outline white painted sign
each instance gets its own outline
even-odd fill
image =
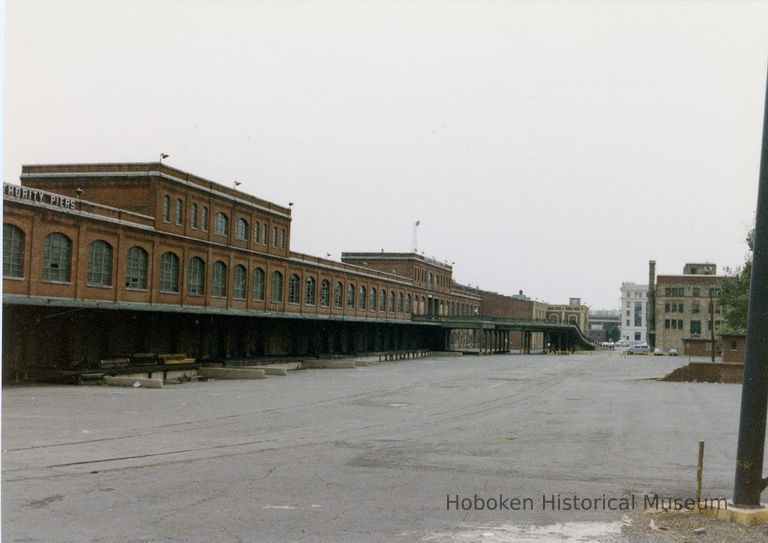
[[[37,204],[45,204],[72,210],[76,209],[76,200],[69,197],[32,188],[6,183],[4,183],[4,196],[28,201]]]

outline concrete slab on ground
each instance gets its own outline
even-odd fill
[[[111,386],[116,386],[140,388],[152,388],[154,389],[163,387],[163,379],[140,378],[121,376],[104,376],[104,384]]]
[[[719,508],[707,508],[700,511],[704,514],[722,521],[736,523],[744,526],[763,525],[768,523],[768,505],[762,503],[760,507],[750,508],[738,507],[734,505],[732,501],[728,500],[727,507]]]

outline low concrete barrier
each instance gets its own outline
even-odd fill
[[[119,376],[105,376],[104,379],[105,384],[112,386],[118,386],[142,388],[163,388],[163,379],[158,379],[138,378]]]
[[[325,361],[321,360],[304,360],[301,364],[301,369],[321,369],[325,367]]]
[[[265,379],[265,370],[261,369],[247,368],[228,368],[204,367],[200,369],[200,371],[204,377],[215,379]]]
[[[334,359],[324,361],[324,367],[328,369],[347,369],[356,367],[355,361],[351,359]]]
[[[288,372],[289,371],[285,368],[276,368],[264,367],[265,368],[262,368],[267,376],[268,375],[287,376]]]

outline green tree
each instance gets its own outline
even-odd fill
[[[752,254],[754,239],[754,229],[748,233],[746,240],[750,253],[744,265],[738,268],[724,280],[721,288],[720,305],[727,309],[724,318],[725,330],[746,333],[752,260]]]

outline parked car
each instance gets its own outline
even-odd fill
[[[625,351],[628,355],[639,354],[646,354],[650,353],[650,347],[646,344],[640,344],[636,345],[633,345],[627,348]]]
[[[676,349],[675,348],[671,348],[668,353],[669,356],[678,356],[678,353]]]
[[[662,349],[657,347],[656,349],[655,347],[653,354],[656,356],[660,356],[664,354],[662,350]]]

